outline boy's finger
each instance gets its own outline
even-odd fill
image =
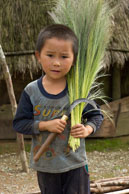
[[[57,133],[61,133],[65,130],[63,128],[59,127],[54,131]]]
[[[77,124],[73,126],[72,129],[74,129],[82,127],[82,124]]]
[[[58,129],[62,131],[64,131],[65,127],[66,126],[61,125],[57,127],[59,128]]]
[[[82,132],[81,131],[77,131],[79,132],[72,133],[70,134],[74,137],[77,137],[82,136]]]
[[[79,134],[83,133],[83,130],[80,128],[75,129],[71,130],[71,134],[74,135],[75,134]]]
[[[74,133],[80,131],[82,131],[82,127],[77,127],[75,128],[71,128],[71,132]]]
[[[59,126],[63,128],[65,128],[66,124],[62,123],[59,123]]]
[[[65,128],[66,127],[66,123],[59,123],[59,125],[60,127]]]
[[[62,120],[60,120],[61,123],[65,125],[66,125],[66,121]]]

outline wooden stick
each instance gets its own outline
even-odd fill
[[[39,149],[38,151],[34,156],[34,161],[37,162],[43,153],[47,150],[49,146],[54,140],[57,136],[57,133],[50,133],[45,141]]]
[[[4,53],[1,46],[0,44],[0,61],[2,65],[2,68],[6,83],[9,97],[11,103],[12,113],[14,118],[16,112],[17,106],[16,100],[14,92],[13,85],[11,77],[7,63],[5,57]],[[24,172],[28,172],[29,170],[28,166],[27,159],[25,151],[24,143],[24,139],[22,134],[17,133],[17,141],[19,149],[20,155],[22,166]]]
[[[125,176],[127,177],[117,177],[105,179],[103,179],[96,181],[93,182],[93,180],[90,184],[91,192],[98,193],[112,192],[115,191],[124,190],[129,188],[129,176]]]
[[[126,180],[116,180],[118,181],[115,180],[113,181],[108,181],[100,183],[94,182],[96,183],[91,183],[90,186],[92,187],[96,187],[96,184],[100,184],[102,186],[127,186],[128,185],[129,187],[129,180],[125,181]]]
[[[129,176],[124,176],[126,177],[116,177],[105,179],[101,179],[94,182],[100,183],[98,182],[104,182],[114,180],[121,180],[119,179],[129,180]]]
[[[90,188],[90,191],[94,193],[103,193],[108,192],[117,191],[129,188],[126,186],[127,187],[119,186],[109,186],[111,187],[106,187],[102,188],[102,186],[100,190],[100,188]]]
[[[34,161],[37,162],[41,156],[47,149],[49,146],[54,140],[57,136],[59,134],[55,133],[50,133],[45,141],[39,149],[38,151],[34,156]],[[68,118],[66,115],[63,115],[61,119],[62,120],[66,121]]]
[[[124,190],[112,192],[106,193],[104,194],[129,194],[129,189],[124,189]]]

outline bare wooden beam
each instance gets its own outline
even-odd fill
[[[23,50],[25,51],[20,51],[6,52],[4,53],[6,57],[14,56],[29,55],[35,54],[35,50]],[[129,49],[114,48],[108,48],[105,50],[109,51],[118,52],[129,53]]]
[[[36,53],[35,52],[34,50],[29,50],[25,51],[18,51],[10,52],[6,52],[4,53],[6,57],[15,56],[27,55],[31,55]]]

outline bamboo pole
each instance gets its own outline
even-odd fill
[[[14,118],[16,112],[17,106],[16,100],[14,92],[13,85],[11,77],[8,66],[6,60],[4,53],[1,46],[0,44],[0,62],[2,65],[2,69],[6,83],[9,97],[11,103],[12,113]],[[21,158],[22,167],[24,172],[29,172],[29,170],[27,160],[26,154],[25,152],[24,139],[22,134],[17,133],[17,141],[19,150],[20,160]]]

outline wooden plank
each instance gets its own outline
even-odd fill
[[[13,118],[12,113],[11,106],[10,104],[7,104],[0,106],[0,140],[9,139],[16,139],[16,133],[13,129],[12,124]],[[29,139],[32,137],[29,135],[24,135],[25,138]]]
[[[109,106],[108,108],[106,105],[102,105],[101,108],[102,109],[107,111],[107,110],[112,113],[112,116],[113,124],[105,115],[104,120],[102,124],[101,127],[95,134],[90,136],[91,137],[116,137],[125,135],[129,135],[129,97],[127,97],[122,99],[114,101],[108,104]]]
[[[0,120],[12,120],[13,118],[11,107],[11,105],[9,104],[5,104],[1,106],[0,107]]]
[[[11,105],[9,104],[4,105],[0,106],[0,139],[16,139],[16,134],[12,127],[12,122],[13,118],[12,114]]]
[[[102,124],[99,130],[97,130],[95,134],[89,136],[92,137],[114,137],[116,134],[116,129],[113,124],[112,124],[110,120],[106,119],[105,119]]]
[[[16,132],[13,130],[12,125],[12,121],[10,120],[0,120],[0,139],[4,139],[2,140],[7,139],[16,139]]]
[[[121,113],[119,117],[117,125],[116,136],[129,135],[129,112],[123,112],[125,113]]]
[[[117,112],[118,110],[119,104],[121,104],[121,112],[128,112],[129,110],[129,97],[124,97],[126,98],[121,98],[123,99],[118,100],[108,103],[109,106],[113,112]],[[105,110],[107,110],[107,106],[106,105],[102,105],[101,108]]]

